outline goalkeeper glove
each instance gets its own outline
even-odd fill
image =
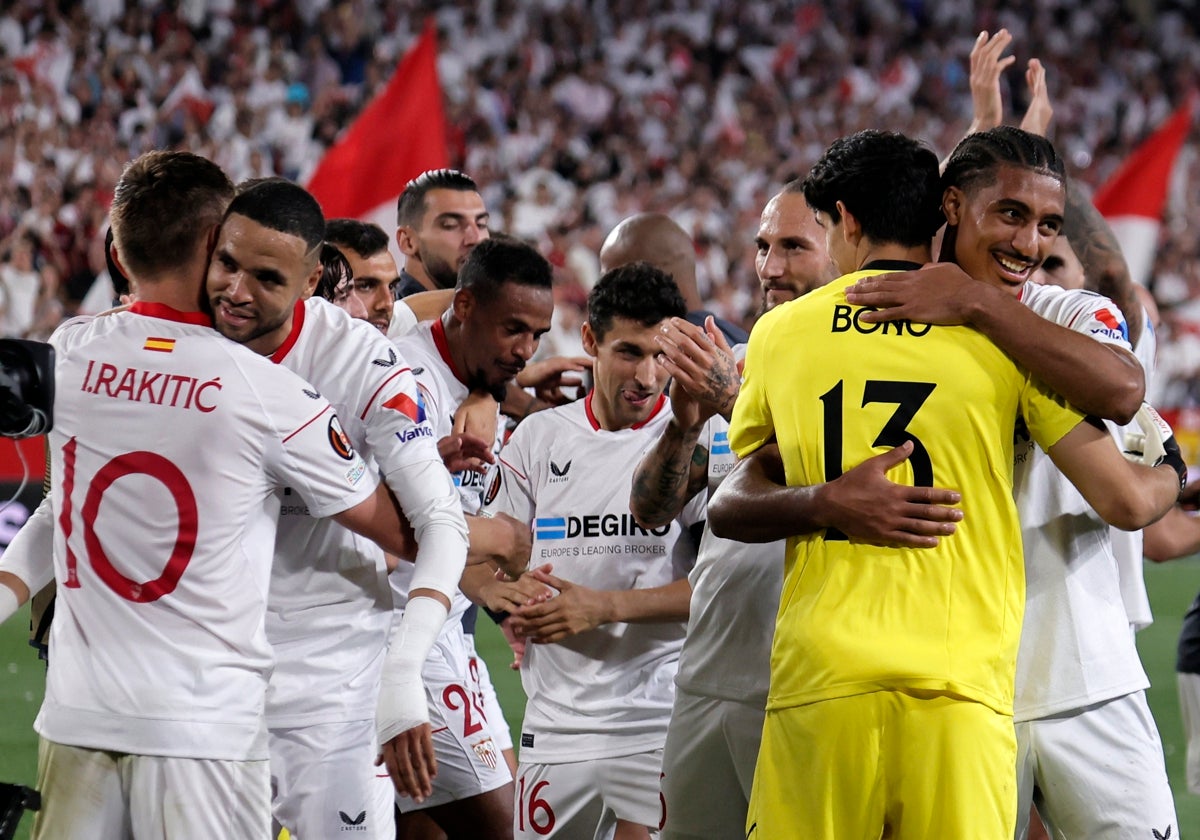
[[[1171,428],[1152,406],[1144,402],[1135,417],[1140,431],[1129,430],[1125,436],[1124,456],[1129,460],[1153,467],[1166,463],[1175,470],[1180,480],[1180,491],[1187,483],[1188,469]]]

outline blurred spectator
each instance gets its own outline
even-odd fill
[[[21,227],[36,234],[66,311],[73,312],[95,275],[87,260],[123,162],[149,147],[184,147],[216,159],[235,180],[277,174],[304,180],[339,132],[387,79],[428,15],[439,25],[439,68],[450,117],[452,163],[476,177],[496,228],[530,239],[558,261],[565,301],[587,288],[592,268],[580,248],[593,248],[622,219],[639,212],[665,212],[680,222],[697,243],[698,283],[711,309],[748,324],[757,301],[752,244],[759,209],[782,183],[804,173],[831,138],[869,126],[904,131],[947,153],[965,129],[971,114],[966,61],[976,33],[1007,26],[1023,47],[1016,68],[1032,54],[1046,61],[1055,113],[1053,137],[1078,177],[1096,187],[1200,80],[1200,37],[1195,0],[1074,0],[942,3],[781,0],[744,4],[691,0],[649,5],[631,0],[490,0],[289,0],[239,4],[229,0],[81,0],[59,3],[13,0],[0,15],[0,172],[0,238]],[[1200,159],[1194,133],[1170,207],[1153,288],[1164,308],[1163,352],[1172,394],[1200,406],[1200,345],[1200,255]],[[1016,69],[1005,83],[1016,111],[1024,110],[1024,87]]]
[[[42,275],[35,263],[36,239],[27,231],[17,230],[9,240],[0,261],[0,334],[6,337],[39,337],[34,330],[39,321],[39,303],[45,306]]]

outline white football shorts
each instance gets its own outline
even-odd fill
[[[437,768],[432,795],[420,803],[397,793],[395,803],[402,814],[463,799],[497,789],[513,780],[489,717],[480,680],[481,660],[469,655],[464,633],[457,632],[440,635],[422,670],[428,703]]]
[[[660,786],[663,750],[658,750],[625,756],[559,764],[519,764],[514,803],[514,840],[559,837],[569,840],[606,840],[613,836],[618,819],[649,827],[651,837],[658,837],[664,818],[664,806]]]
[[[484,709],[498,748],[503,751],[513,749],[513,743],[510,729],[499,702],[497,695],[486,661],[476,653],[473,633],[465,636],[468,647],[469,655],[477,662],[479,686],[483,695]]]
[[[394,790],[384,768],[373,766],[376,755],[374,720],[367,720],[275,729],[269,731],[271,787],[272,791],[273,838],[285,827],[293,840],[311,840],[341,836],[342,831],[351,831],[364,840],[394,840],[395,832],[391,795]]]
[[[1143,836],[1179,837],[1179,832],[1172,793],[1169,786],[1160,738],[1143,691],[1137,691],[1084,709],[1016,724],[1018,793],[1016,838],[1023,840],[1028,836],[1030,803],[1034,802],[1051,835],[1106,840]]]
[[[666,819],[662,840],[697,840],[702,837],[717,840],[744,837],[749,798],[765,715],[764,710],[748,704],[696,695],[677,687],[672,715],[664,748],[662,790],[665,803]]]
[[[42,795],[42,809],[35,814],[32,837],[38,840],[95,837],[130,837],[171,840],[210,840],[214,838],[266,838],[270,830],[270,795],[268,762],[197,759],[122,754],[58,744],[43,738],[39,744],[38,788]]]

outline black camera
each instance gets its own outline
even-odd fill
[[[52,428],[54,391],[54,367],[55,359],[53,347],[47,343],[20,339],[0,339],[0,436],[12,438],[26,438],[44,434]]]

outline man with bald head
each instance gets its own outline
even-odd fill
[[[684,229],[663,213],[640,213],[622,220],[609,234],[601,248],[600,259],[602,273],[620,266],[636,262],[645,262],[670,275],[679,287],[688,308],[687,321],[702,327],[710,315],[730,344],[743,343],[748,340],[748,334],[740,327],[705,310],[697,289],[695,253],[694,244]]]

